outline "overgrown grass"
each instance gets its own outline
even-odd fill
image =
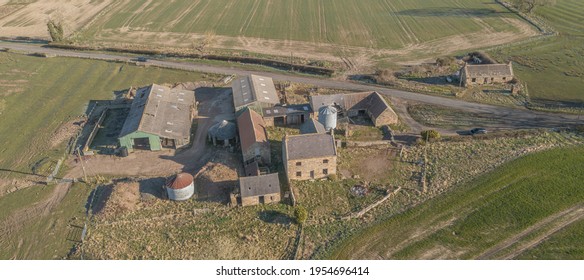
[[[336,251],[331,254],[331,258],[370,258],[375,256],[396,259],[437,258],[473,258],[492,246],[544,218],[573,206],[584,199],[584,189],[580,187],[584,177],[584,146],[560,148],[526,156],[501,166],[494,171],[419,206],[364,230],[341,244]]]
[[[584,259],[584,237],[582,234],[584,231],[584,220],[581,220],[570,225],[553,235],[538,246],[519,255],[516,259],[529,259],[562,260],[580,260]]]

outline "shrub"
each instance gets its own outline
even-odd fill
[[[424,140],[437,139],[441,138],[441,136],[439,132],[435,130],[425,130],[421,132],[422,139]]]
[[[297,206],[294,212],[294,216],[296,221],[299,225],[303,225],[306,220],[308,216],[308,212],[307,211],[303,206],[299,205],[300,206]]]
[[[338,179],[338,178],[337,174],[330,174],[329,176],[328,174],[328,179],[332,181],[337,181]]]
[[[441,67],[445,66],[449,66],[455,63],[455,59],[453,57],[447,56],[443,56],[445,57],[440,57],[436,59],[436,65]]]

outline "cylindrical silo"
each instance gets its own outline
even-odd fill
[[[194,180],[193,176],[187,173],[180,173],[173,178],[167,181],[166,188],[168,196],[170,200],[180,201],[187,200],[193,196],[194,192]]]
[[[335,129],[337,125],[337,110],[335,107],[331,106],[326,106],[328,107],[322,107],[319,111],[318,119],[320,123],[324,125],[325,129],[328,131],[332,129]]]

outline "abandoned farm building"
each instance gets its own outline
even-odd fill
[[[317,121],[313,119],[310,119],[300,126],[300,133],[303,134],[308,134],[317,133],[321,134],[326,132],[324,125]]]
[[[398,118],[396,114],[385,99],[378,92],[363,92],[359,93],[342,94],[326,95],[316,95],[310,97],[310,103],[314,113],[314,117],[318,119],[318,113],[322,107],[334,106],[337,110],[340,117],[355,117],[361,115],[366,115],[371,118],[373,124],[377,127],[385,125],[394,124],[398,122]]]
[[[262,117],[255,111],[248,109],[244,109],[237,118],[237,123],[244,165],[247,165],[256,162],[263,164],[268,164],[271,162],[270,153],[270,143],[269,143],[265,124]]]
[[[466,64],[461,70],[461,77],[460,77],[462,85],[466,87],[474,85],[492,84],[501,83],[507,83],[512,81],[514,77],[512,62],[507,63],[509,64],[492,64],[470,65]]]
[[[174,89],[163,86],[152,84],[152,85],[138,89],[132,102],[129,114],[123,126],[118,140],[121,148],[126,149],[131,153],[134,149],[157,150],[164,148],[171,148],[175,149],[186,145],[189,143],[192,120],[195,114],[195,95],[193,91]]]
[[[261,108],[268,108],[280,103],[280,101],[274,84],[272,78],[254,75],[249,75],[251,76],[238,77],[233,81],[232,86],[233,101],[236,112],[244,108],[248,107],[260,113],[262,112]]]
[[[301,134],[303,135],[285,136],[283,140],[283,161],[288,180],[299,180],[318,179],[325,178],[329,175],[336,174],[337,166],[337,151],[334,137],[329,134]]]
[[[291,125],[299,125],[303,123],[310,118],[311,110],[310,104],[292,104],[290,105],[280,105],[272,107],[262,108],[262,115],[267,126],[272,126],[276,125],[280,126]]]
[[[273,203],[279,202],[281,199],[281,190],[278,173],[273,173],[271,174],[247,177],[239,177],[239,195],[235,197],[235,201],[231,200],[234,205],[236,203],[244,206]]]

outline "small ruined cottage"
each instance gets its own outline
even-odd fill
[[[467,87],[475,85],[494,84],[501,84],[511,82],[514,78],[512,62],[507,63],[509,64],[489,64],[471,65],[467,64],[461,69],[460,74],[461,86]]]

